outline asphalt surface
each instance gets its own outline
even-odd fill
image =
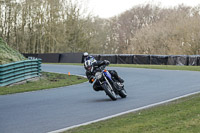
[[[125,81],[125,87],[129,96],[124,99],[119,98],[115,101],[110,100],[103,91],[99,92],[95,92],[92,88],[92,85],[87,82],[82,84],[46,90],[16,94],[0,96],[0,133],[43,133],[56,130],[91,121],[112,115],[156,103],[191,93],[200,91],[200,72],[184,71],[157,70],[149,69],[124,68],[108,68],[111,69],[115,69]],[[77,74],[78,75],[86,75],[82,66],[49,65],[42,65],[42,70],[52,72]]]

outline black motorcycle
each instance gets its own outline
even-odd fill
[[[100,66],[99,72],[98,70],[95,74],[95,80],[98,80],[101,86],[104,90],[107,95],[113,100],[117,100],[117,95],[118,95],[122,98],[126,98],[127,96],[126,90],[124,89],[124,85],[118,81],[113,77],[111,75],[105,68],[107,66],[102,66],[101,68]]]

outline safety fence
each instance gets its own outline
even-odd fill
[[[98,60],[108,60],[113,64],[140,64],[159,65],[185,65],[196,66],[200,66],[200,55],[144,55],[124,54],[91,54]],[[24,54],[24,56],[28,58],[29,57],[41,58],[45,63],[83,63],[83,53],[51,53],[49,54]]]
[[[43,59],[41,60],[45,63],[81,63],[82,61],[82,57],[83,53],[47,53],[43,54],[22,54],[27,58],[31,57]]]
[[[15,83],[21,81],[31,78],[36,77],[41,75],[41,59],[34,59],[30,60],[27,60],[16,62],[11,63],[2,65],[0,65],[0,86],[4,86]]]
[[[105,55],[93,55],[96,59],[101,60],[109,60],[111,63],[116,64],[139,64],[156,65],[183,65],[196,66],[200,66],[200,55],[128,55],[124,54],[114,55],[109,55],[103,54]]]

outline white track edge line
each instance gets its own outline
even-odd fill
[[[145,109],[159,105],[170,102],[175,100],[179,100],[178,99],[186,97],[200,93],[200,91],[198,91],[196,92],[190,93],[182,96],[176,97],[171,99],[156,103],[145,106],[130,110],[123,112],[113,115],[102,118],[95,120],[91,121],[76,125],[61,129],[53,131],[47,132],[50,133],[58,133],[66,131],[70,129],[82,126],[87,125],[101,121],[105,120],[119,116],[129,113],[134,112]]]

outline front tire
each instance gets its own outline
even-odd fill
[[[104,83],[103,87],[106,93],[113,101],[117,100],[117,97],[113,89],[111,88],[110,87],[107,83]]]

